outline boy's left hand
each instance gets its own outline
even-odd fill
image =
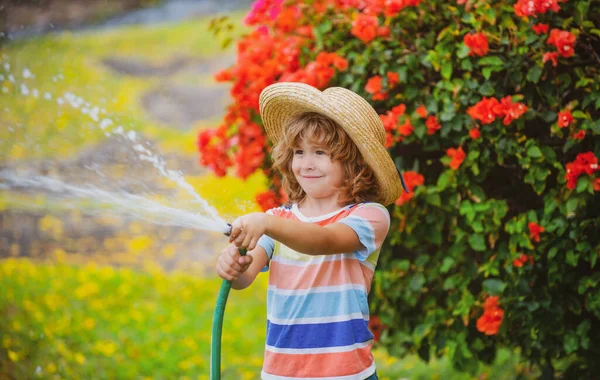
[[[260,237],[266,233],[268,227],[269,215],[262,213],[251,213],[236,219],[232,224],[232,228],[229,241],[234,244],[239,248],[244,248],[249,251],[254,249]]]

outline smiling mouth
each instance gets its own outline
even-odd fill
[[[308,179],[315,179],[322,178],[322,176],[303,176],[303,178]]]

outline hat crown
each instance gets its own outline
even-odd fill
[[[351,107],[347,109],[355,114],[354,121],[361,124],[356,126],[363,129],[377,139],[380,144],[385,145],[386,138],[384,125],[379,116],[373,108],[364,98],[349,90],[341,87],[332,87],[323,91],[323,95],[331,104],[333,108],[342,109],[347,108],[349,104]]]

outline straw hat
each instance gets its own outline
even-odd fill
[[[408,192],[402,176],[396,167],[385,147],[386,133],[381,119],[369,103],[356,93],[341,87],[334,87],[321,91],[309,85],[302,83],[283,82],[273,84],[267,87],[261,92],[259,102],[261,116],[268,137],[275,145],[282,136],[282,128],[286,123],[287,119],[297,114],[307,112],[315,112],[323,115],[335,121],[346,132],[356,145],[367,163],[375,173],[382,193],[380,197],[381,203],[388,205],[394,202],[401,194],[403,188]]]

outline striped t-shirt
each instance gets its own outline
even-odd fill
[[[266,250],[269,260],[269,284],[267,300],[267,328],[265,354],[262,379],[325,379],[362,380],[375,373],[375,365],[371,351],[374,335],[368,330],[369,311],[367,298],[381,246],[389,230],[390,218],[386,208],[375,202],[347,206],[330,214],[311,218],[303,216],[296,205],[273,208],[267,212],[278,217],[314,223],[323,226],[339,222],[348,225],[356,232],[363,247],[356,252],[327,255],[308,255],[297,252],[265,235],[257,243]]]

